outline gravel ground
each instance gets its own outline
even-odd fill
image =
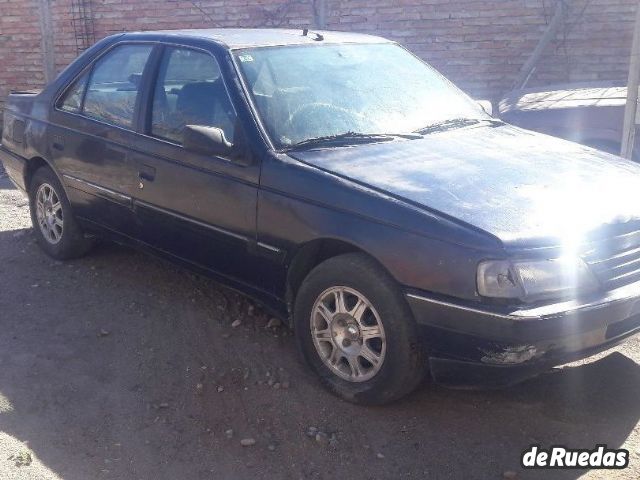
[[[267,327],[269,319],[259,307],[210,281],[153,258],[113,245],[100,245],[86,258],[66,263],[51,260],[39,250],[30,231],[27,202],[4,178],[0,180],[0,479],[261,479],[352,478],[356,479],[443,478],[501,479],[506,477],[531,478],[640,478],[640,340],[635,340],[590,361],[561,368],[509,390],[484,392],[455,391],[427,385],[405,400],[384,408],[362,408],[340,401],[323,390],[301,362],[289,331],[278,326]],[[574,470],[538,472],[520,470],[520,453],[531,443],[591,448],[600,443],[631,450],[630,468],[613,472]]]

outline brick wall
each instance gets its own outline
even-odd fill
[[[0,0],[0,102],[4,97],[8,88],[21,88],[38,87],[43,83],[44,79],[41,50],[41,38],[37,15],[38,11],[36,0]]]
[[[537,44],[555,11],[557,0],[398,0],[394,2],[375,0],[345,0],[331,2],[332,8],[329,27],[377,33],[397,40],[434,65],[461,87],[473,95],[494,98],[508,91],[522,66]],[[563,23],[556,40],[548,49],[531,81],[531,85],[573,81],[604,80],[626,81],[635,11],[638,0],[566,0],[568,7],[567,21]]]
[[[555,11],[556,0],[328,0],[327,29],[374,33],[396,39],[430,62],[473,96],[496,99],[509,90],[520,68],[535,47]],[[569,14],[552,46],[547,51],[531,80],[532,85],[569,81],[610,80],[625,82],[626,78],[635,10],[638,0],[565,0],[569,7]],[[302,27],[313,23],[313,10],[309,0],[144,0],[91,0],[96,40],[117,31],[182,28],[283,26]],[[55,62],[58,71],[77,55],[70,0],[0,0],[0,103],[10,89],[34,87],[43,84],[40,25],[38,5],[40,1],[49,1],[54,32]]]

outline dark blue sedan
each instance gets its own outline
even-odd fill
[[[494,119],[437,72],[396,43],[377,37],[343,33],[288,30],[193,30],[118,34],[104,39],[83,54],[40,93],[12,93],[6,105],[0,158],[14,183],[28,193],[38,243],[52,258],[67,259],[86,253],[97,236],[135,246],[190,267],[260,301],[265,307],[289,320],[305,358],[329,389],[352,402],[381,405],[413,391],[427,373],[439,382],[463,386],[507,385],[555,366],[606,349],[640,331],[640,166],[570,142],[522,130]]]

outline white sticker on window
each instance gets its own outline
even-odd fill
[[[239,60],[244,63],[247,62],[251,62],[253,61],[253,57],[250,55],[248,54],[238,55]]]

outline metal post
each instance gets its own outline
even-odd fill
[[[564,0],[557,0],[556,9],[553,17],[543,35],[539,41],[536,47],[526,62],[521,69],[514,84],[513,89],[521,89],[525,87],[534,71],[540,59],[550,43],[554,40],[559,29],[566,15],[567,7]]]
[[[50,0],[39,0],[39,22],[41,34],[41,47],[43,58],[43,70],[45,81],[47,84],[54,79],[56,75],[55,66],[53,33],[51,17]]]
[[[325,29],[326,25],[327,7],[326,0],[313,0],[314,20],[315,27],[321,29]]]
[[[638,109],[638,89],[640,82],[640,2],[636,8],[636,17],[632,48],[630,62],[627,89],[627,99],[624,119],[622,145],[621,154],[624,158],[631,159],[632,157],[635,140],[636,126],[638,123],[637,117]]]

